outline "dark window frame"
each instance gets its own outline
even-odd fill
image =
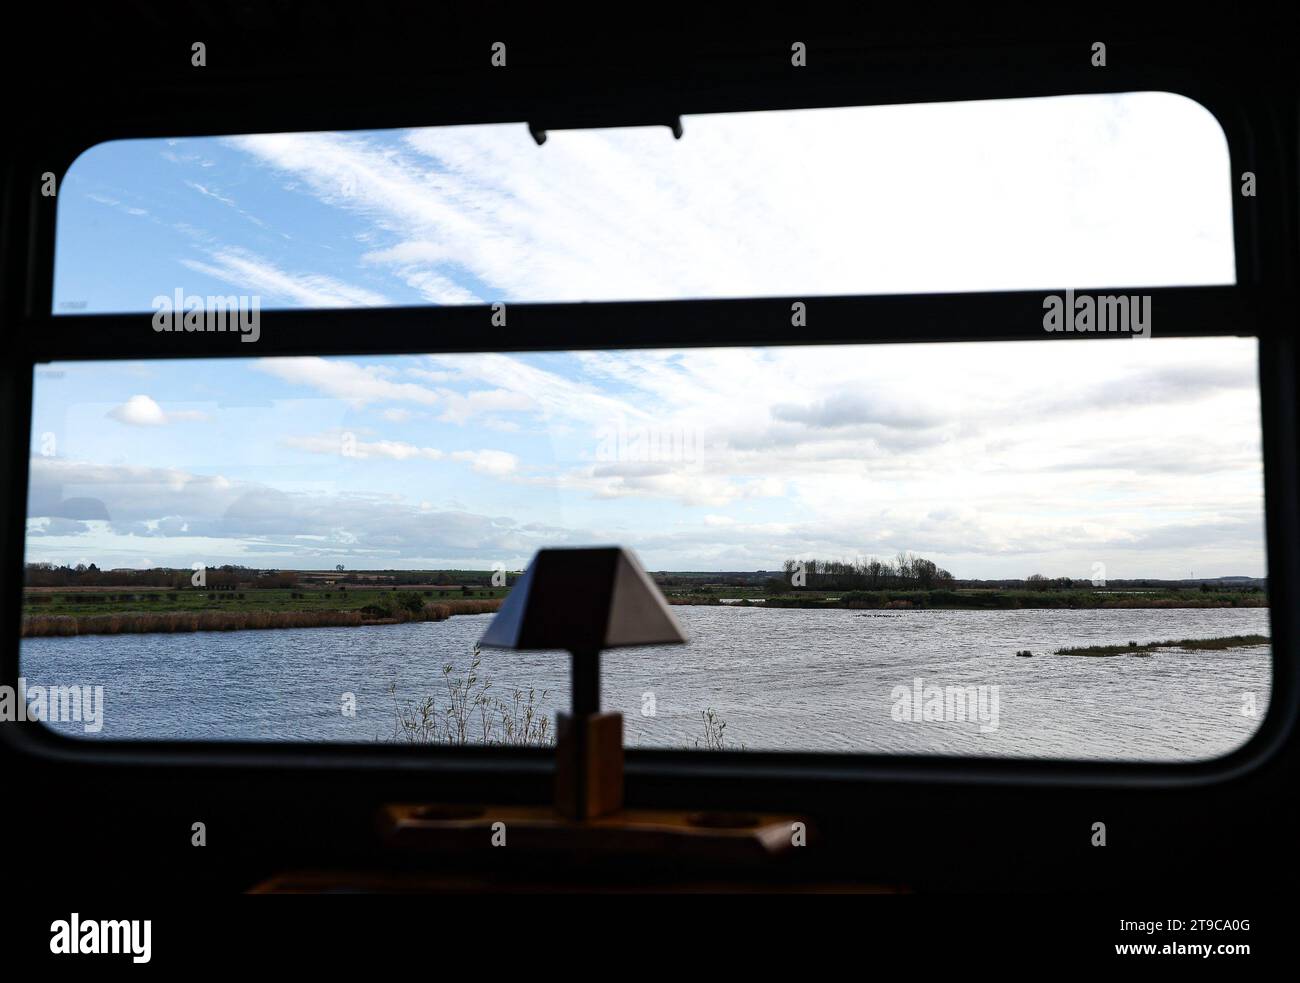
[[[158,94],[151,112],[107,120],[86,115],[29,143],[5,176],[3,207],[6,364],[0,370],[0,395],[8,425],[0,428],[0,451],[10,479],[1,494],[0,560],[10,572],[22,570],[33,372],[49,360],[248,356],[234,336],[155,334],[148,314],[51,315],[55,211],[37,192],[43,171],[63,173],[80,151],[104,140],[134,137],[529,121],[548,126],[657,122],[676,114],[1157,90],[1186,95],[1208,108],[1224,129],[1230,153],[1237,281],[1235,286],[1144,289],[1160,312],[1159,336],[1244,335],[1258,337],[1273,665],[1271,708],[1252,739],[1227,756],[1203,762],[1157,763],[797,752],[628,750],[628,779],[646,788],[759,787],[759,783],[814,782],[830,789],[863,782],[1134,787],[1196,786],[1227,781],[1264,765],[1294,731],[1300,676],[1295,644],[1300,635],[1300,572],[1294,548],[1300,523],[1296,412],[1297,352],[1283,296],[1291,287],[1293,189],[1283,186],[1293,161],[1288,121],[1246,81],[1212,77],[1216,50],[1179,43],[1112,44],[1110,69],[1088,69],[1086,43],[986,47],[833,49],[819,72],[792,80],[781,47],[772,48],[773,69],[738,80],[630,77],[610,86],[598,108],[574,113],[568,95],[586,77],[541,62],[522,86],[456,63],[442,74],[450,94],[387,103],[378,113],[328,108],[330,87],[275,89],[249,125],[245,114],[204,90],[179,89],[172,97],[192,110],[186,117],[167,114],[168,96]],[[475,333],[488,325],[488,307],[263,312],[258,355],[554,350],[592,348],[956,341],[1042,340],[1042,290],[1014,292],[627,303],[511,304],[508,338],[475,345]],[[551,754],[541,750],[297,744],[89,741],[68,738],[38,725],[0,728],[0,740],[37,759],[94,765],[324,770],[374,778],[438,774],[443,781],[432,797],[448,797],[477,776],[532,786],[551,770]],[[0,598],[0,684],[17,680],[21,590]],[[1235,191],[1242,170],[1254,170],[1276,199],[1245,199]],[[792,300],[808,303],[810,328],[794,337],[788,321]],[[1071,338],[1056,343],[1122,343],[1128,339]],[[465,86],[478,86],[472,107],[459,96]]]

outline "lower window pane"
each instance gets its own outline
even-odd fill
[[[1151,338],[992,344],[805,347],[53,364],[36,371],[26,552],[21,711],[84,738],[548,744],[570,691],[565,653],[479,650],[474,643],[537,548],[614,543],[633,548],[671,603],[690,640],[686,647],[609,650],[603,658],[604,709],[622,711],[630,746],[1183,761],[1217,757],[1244,744],[1267,713],[1271,672],[1256,344],[1251,340]]]

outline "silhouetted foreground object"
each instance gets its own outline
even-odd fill
[[[676,809],[623,809],[623,773],[622,714],[600,712],[600,653],[602,648],[683,643],[686,638],[661,593],[628,550],[613,548],[541,549],[518,581],[478,644],[512,650],[568,650],[572,656],[572,713],[557,715],[555,807],[526,805],[387,804],[381,812],[381,827],[391,847],[454,854],[508,844],[527,851],[598,852],[649,859],[700,856],[712,861],[759,861],[806,842],[807,824],[796,816],[764,813],[723,813]],[[267,886],[268,890],[289,890],[283,883]]]
[[[538,552],[479,641],[482,646],[519,650],[568,650],[572,657],[572,689],[571,714],[557,714],[556,810],[571,819],[588,819],[620,811],[623,803],[622,714],[600,712],[600,653],[603,648],[685,643],[685,635],[664,598],[630,552],[617,546],[608,548],[544,549]]]

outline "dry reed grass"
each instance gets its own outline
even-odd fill
[[[413,621],[442,621],[454,615],[492,613],[500,607],[500,600],[452,600],[426,605],[416,614],[400,609],[380,620],[367,619],[360,610],[142,612],[84,615],[33,615],[24,618],[22,632],[23,637],[38,637],[138,633],[162,633],[320,627],[347,627],[381,623],[403,623]]]

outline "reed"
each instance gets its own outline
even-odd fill
[[[731,749],[726,743],[726,732],[727,724],[718,711],[712,708],[701,711],[701,718],[704,730],[704,741],[702,745],[699,739],[694,740],[694,747],[714,751]],[[738,745],[738,750],[746,750],[746,745],[742,744]]]
[[[259,630],[287,628],[344,627],[416,621],[441,621],[456,615],[492,613],[500,607],[501,600],[452,600],[423,606],[415,613],[403,608],[397,608],[378,619],[368,618],[363,610],[217,611],[128,612],[109,614],[79,615],[29,615],[23,618],[22,637],[37,637],[141,633],[164,633],[210,631]]]
[[[492,693],[493,681],[481,673],[481,656],[477,643],[471,652],[468,668],[460,672],[452,662],[442,666],[443,692],[416,700],[399,701],[394,683],[388,689],[394,701],[393,740],[401,743],[463,746],[472,744],[524,747],[546,747],[553,744],[554,736],[549,717],[540,711],[538,704],[546,699],[548,691],[514,688],[505,700]]]
[[[548,747],[554,745],[554,733],[550,718],[540,709],[550,692],[515,686],[504,699],[493,693],[493,680],[483,673],[480,649],[476,642],[470,653],[468,666],[462,669],[451,663],[442,665],[442,690],[418,699],[399,700],[395,682],[388,687],[395,708],[391,740],[399,743],[461,746],[474,745],[529,747]],[[703,740],[693,740],[694,747],[709,750],[745,750],[747,745],[729,743],[726,736],[727,723],[716,709],[708,708],[700,713],[704,731]]]

